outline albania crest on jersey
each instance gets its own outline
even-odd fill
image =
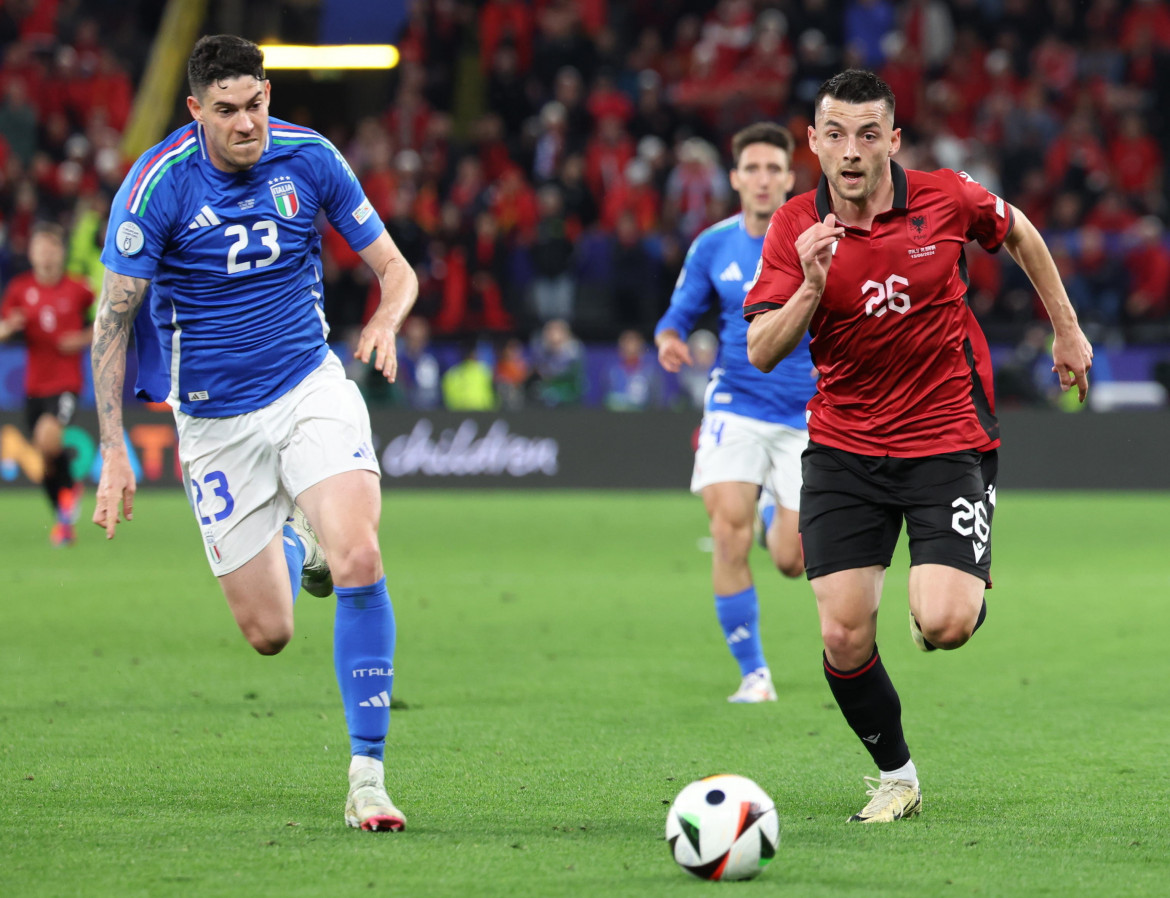
[[[917,244],[922,245],[926,244],[930,238],[929,220],[927,214],[923,211],[911,210],[907,217],[907,222],[908,234],[911,240]]]
[[[282,217],[288,219],[294,218],[300,207],[299,199],[295,185],[291,179],[283,179],[270,184],[270,189],[278,214]]]

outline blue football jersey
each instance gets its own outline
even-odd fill
[[[685,339],[701,316],[717,301],[720,313],[719,353],[706,394],[706,411],[726,411],[759,420],[805,429],[805,407],[816,390],[815,371],[808,348],[809,337],[806,333],[797,348],[769,373],[760,372],[747,358],[747,322],[743,316],[743,303],[761,256],[764,237],[751,237],[744,226],[742,213],[719,222],[699,234],[690,247],[671,298],[670,306],[656,327],[656,334],[665,329],[674,329]]]
[[[168,402],[197,417],[228,417],[263,408],[297,384],[325,359],[327,329],[322,311],[321,238],[313,223],[319,209],[356,251],[366,248],[383,232],[383,226],[346,161],[327,139],[311,130],[270,117],[265,149],[256,166],[233,174],[216,169],[208,157],[202,126],[194,122],[176,131],[137,160],[114,199],[101,262],[114,273],[151,280],[148,322],[157,333],[161,353],[140,350],[140,383],[150,395],[149,383],[165,376],[169,384]],[[149,340],[150,327],[136,326],[136,339]],[[152,355],[163,368],[149,368]]]

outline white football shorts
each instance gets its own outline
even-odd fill
[[[779,506],[799,511],[801,480],[801,456],[808,443],[807,430],[759,420],[728,412],[707,412],[702,419],[690,490],[697,495],[707,486],[725,482],[744,482],[767,486],[775,493]]]
[[[380,472],[372,444],[369,414],[357,386],[346,378],[341,363],[331,351],[322,364],[298,385],[266,407],[241,415],[225,418],[199,418],[175,410],[181,465],[187,494],[200,528],[208,561],[215,576],[231,573],[259,554],[281,529],[294,507],[294,498],[307,488],[331,476],[353,470]]]

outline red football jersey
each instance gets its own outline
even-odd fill
[[[66,354],[59,351],[58,342],[63,335],[84,329],[88,324],[89,311],[95,297],[85,282],[66,276],[53,287],[39,284],[32,273],[28,272],[12,279],[0,305],[0,317],[6,318],[16,311],[22,312],[25,320],[24,333],[28,351],[25,382],[26,394],[31,397],[50,396],[64,392],[80,393],[83,385],[82,364],[83,353]]]
[[[1013,227],[1012,207],[962,173],[908,171],[892,162],[893,208],[875,217],[870,231],[848,227],[836,246],[822,297],[810,323],[812,358],[820,374],[818,391],[809,404],[809,435],[815,442],[860,454],[916,457],[969,449],[989,450],[999,445],[990,358],[986,340],[966,302],[965,243],[977,239],[988,251],[996,251]],[[832,212],[827,181],[823,175],[817,189],[788,200],[772,217],[755,283],[744,301],[745,318],[781,307],[805,280],[794,242],[803,231]]]

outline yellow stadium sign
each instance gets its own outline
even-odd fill
[[[397,65],[400,57],[397,47],[388,44],[348,45],[307,45],[261,44],[260,48],[264,54],[265,69],[339,70],[354,69],[391,69]]]

